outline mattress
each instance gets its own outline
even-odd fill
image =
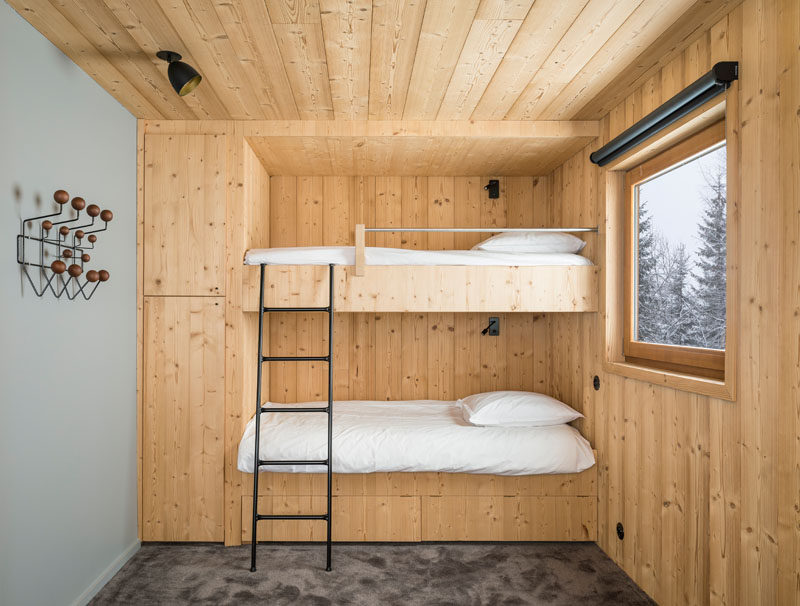
[[[396,402],[376,401],[336,401],[333,406],[333,473],[412,472],[437,472],[515,475],[577,473],[589,468],[595,463],[591,446],[576,429],[568,425],[544,427],[476,427],[464,421],[458,402],[421,400]],[[324,460],[327,455],[327,414],[315,413],[261,413],[260,460]],[[238,469],[252,474],[254,462],[255,416],[245,428],[238,450]],[[261,471],[302,472],[325,472],[323,466],[262,466]],[[326,406],[325,402],[285,404],[279,406]]]
[[[515,253],[472,250],[421,250],[375,247],[365,247],[365,260],[367,265],[417,265],[500,266],[559,266],[592,265],[591,261],[577,254],[559,253]],[[355,265],[355,248],[351,246],[323,246],[321,247],[292,247],[257,249],[248,250],[245,255],[244,264],[249,265],[269,264],[274,265]]]

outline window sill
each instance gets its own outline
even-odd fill
[[[675,372],[656,369],[624,362],[605,361],[603,367],[606,372],[675,389],[730,401],[735,401],[735,392],[731,381],[713,379]]]

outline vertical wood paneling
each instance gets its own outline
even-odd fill
[[[226,170],[226,137],[219,135],[161,135],[147,134],[145,138],[144,195],[144,295],[224,295],[225,214]]]
[[[741,157],[729,162],[729,183],[742,183],[738,199],[733,184],[729,190],[731,211],[739,216],[740,232],[729,233],[728,249],[739,269],[729,287],[739,314],[736,334],[740,354],[736,403],[656,386],[602,371],[602,317],[598,314],[566,315],[551,321],[550,344],[555,365],[553,392],[581,398],[587,410],[593,406],[591,435],[600,454],[598,542],[659,604],[800,604],[800,433],[799,420],[800,298],[797,233],[800,228],[800,117],[799,4],[788,0],[746,0],[667,63],[605,117],[607,140],[705,73],[716,60],[739,59],[741,81],[728,92],[728,136],[738,140]],[[553,222],[603,223],[605,172],[585,161],[591,146],[553,172]],[[585,254],[603,266],[602,249],[590,237]],[[597,373],[601,379],[601,390],[595,393],[588,378]],[[617,539],[615,528],[618,521],[625,524],[625,541]]]
[[[387,313],[379,314],[340,314],[335,323],[335,398],[340,399],[454,399],[489,389],[549,390],[550,354],[548,343],[548,317],[540,314],[501,314],[501,334],[498,338],[480,334],[488,321],[488,314],[421,313]],[[382,226],[487,226],[549,224],[550,180],[545,177],[502,178],[501,198],[489,201],[483,187],[489,177],[271,177],[270,245],[353,245],[353,225],[358,222]],[[272,353],[309,355],[326,348],[327,319],[313,314],[271,314],[270,329]],[[325,365],[272,363],[271,397],[281,401],[325,399],[327,375]],[[481,239],[481,234],[448,234],[382,233],[368,236],[375,245],[416,248],[468,248]],[[575,407],[581,409],[582,401],[575,401]]]
[[[780,143],[779,191],[777,199],[786,201],[782,207],[782,229],[784,248],[781,252],[783,261],[780,283],[786,285],[786,293],[781,303],[781,336],[784,344],[780,361],[781,393],[780,406],[777,412],[778,422],[777,450],[780,454],[777,466],[778,500],[777,536],[778,550],[777,602],[787,603],[800,601],[800,322],[798,318],[800,307],[800,207],[800,90],[800,47],[797,43],[800,38],[800,3],[782,2],[779,11],[777,72],[779,76],[778,88],[781,96],[779,121]]]
[[[145,367],[143,409],[143,521],[142,538],[146,541],[222,541],[224,534],[223,522],[224,368],[224,307],[222,299],[217,297],[144,297],[144,317]]]

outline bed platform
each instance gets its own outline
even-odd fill
[[[334,307],[339,312],[484,312],[495,311],[528,312],[593,312],[598,310],[599,290],[599,268],[580,255],[570,254],[509,254],[472,251],[425,251],[364,247],[363,240],[365,229],[361,224],[356,229],[356,247],[320,247],[250,250],[246,255],[243,282],[243,311],[258,311],[259,283],[259,265],[264,264],[266,286],[264,296],[266,307],[321,307],[329,304],[328,264],[334,265]]]
[[[581,473],[517,476],[425,472],[405,473],[333,474],[333,541],[593,541],[597,539],[597,464]],[[259,512],[295,514],[325,510],[326,474],[284,473],[260,473]],[[258,541],[325,541],[326,526],[313,521],[265,521],[258,528]],[[250,520],[252,512],[252,487],[245,482],[242,495],[242,520]],[[245,523],[242,527],[242,542],[251,541],[251,527]]]

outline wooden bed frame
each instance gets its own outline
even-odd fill
[[[597,465],[579,474],[516,476],[434,473],[333,474],[331,487],[332,539],[336,541],[594,541],[597,537]],[[276,265],[246,266],[243,275],[242,311],[259,312],[260,272],[264,272],[263,306],[267,308],[324,308],[329,305],[332,285],[334,312],[589,312],[598,310],[598,266],[366,266],[365,258],[365,225],[355,226],[355,266]],[[259,475],[258,514],[280,516],[303,515],[327,510],[327,474],[299,474],[266,472]],[[326,541],[327,526],[318,520],[263,520],[257,525],[259,541]],[[253,488],[250,474],[242,474],[241,509],[233,513],[241,518],[228,525],[241,531],[241,541],[252,541]],[[424,231],[477,231],[455,228]],[[237,535],[225,537],[229,545],[236,542]],[[583,227],[569,231],[595,231]],[[397,228],[391,231],[420,231]]]
[[[493,311],[524,312],[594,312],[598,310],[599,292],[599,268],[594,266],[369,266],[364,263],[364,225],[356,225],[356,265],[334,267],[335,287],[334,309],[338,312],[485,312]],[[270,265],[265,267],[265,279],[269,286],[265,292],[265,305],[272,307],[325,306],[328,300],[328,266],[300,265]],[[243,311],[254,312],[258,310],[259,270],[258,265],[245,267],[243,282]]]
[[[401,473],[333,474],[333,541],[595,541],[597,537],[597,464],[580,474],[514,476],[438,473]],[[261,473],[259,490],[259,512],[289,514],[325,510],[326,474]],[[268,541],[325,541],[325,524],[315,521],[261,522],[258,539]],[[241,516],[243,521],[249,520],[252,508],[252,486],[247,481],[243,485]],[[251,533],[250,524],[242,523],[242,542],[250,541]]]

